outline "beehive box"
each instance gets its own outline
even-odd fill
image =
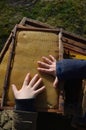
[[[42,29],[36,30],[38,29],[33,29],[29,28],[27,29],[23,27],[19,27],[19,29],[17,25],[16,30],[16,31],[12,32],[15,33],[15,37],[12,37],[12,40],[7,51],[6,52],[4,57],[1,63],[0,67],[0,71],[1,77],[0,84],[2,84],[0,94],[0,96],[5,97],[4,102],[2,99],[2,104],[4,104],[6,106],[10,105],[8,106],[14,105],[14,97],[12,91],[11,84],[15,83],[19,90],[21,88],[23,81],[27,73],[30,72],[32,78],[36,73],[40,74],[38,75],[43,78],[43,83],[46,87],[45,91],[36,98],[36,107],[38,111],[47,111],[50,109],[55,110],[55,112],[58,108],[58,90],[57,90],[53,88],[53,83],[54,79],[53,77],[46,74],[42,74],[37,71],[37,66],[38,68],[37,61],[40,60],[41,60],[42,56],[47,56],[47,58],[50,54],[52,55],[58,60],[59,45],[58,40],[59,42],[58,34],[50,29]],[[6,87],[7,89],[6,94],[5,91]],[[3,90],[4,87],[4,92]]]
[[[47,111],[58,112],[59,100],[58,88],[56,91],[52,86],[54,80],[53,77],[48,75],[42,74],[37,71],[37,61],[41,59],[42,55],[47,56],[51,53],[58,61],[62,58],[86,59],[86,39],[83,38],[67,32],[59,28],[58,29],[54,29],[54,28],[38,21],[32,20],[27,18],[23,18],[20,23],[20,24],[15,27],[12,31],[0,55],[0,74],[1,78],[0,82],[1,86],[0,89],[1,89],[0,93],[1,101],[2,106],[14,106],[14,99],[13,94],[11,88],[11,84],[14,82],[19,89],[22,85],[25,75],[30,71],[32,78],[35,73],[39,73],[39,75],[43,78],[43,82],[46,86],[46,90],[36,98],[36,104],[35,104],[38,111]],[[78,100],[81,104],[81,98],[83,97],[79,97],[79,95],[81,92],[82,85],[80,84],[79,83],[80,87],[77,94],[75,95],[73,93],[73,96],[77,96],[78,96],[77,101]],[[72,80],[72,82],[76,89],[76,85],[74,80]],[[6,91],[2,91],[6,88],[7,87]],[[70,83],[68,88],[70,87],[71,83]],[[69,102],[70,102],[72,97],[71,97]],[[61,46],[58,44],[61,43]],[[73,89],[70,89],[71,93],[72,92],[71,90]],[[78,84],[80,81],[76,83]],[[80,99],[79,101],[78,98]]]

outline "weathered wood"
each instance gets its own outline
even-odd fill
[[[11,48],[10,55],[8,61],[6,73],[4,81],[3,91],[2,96],[1,104],[1,108],[3,108],[3,106],[7,105],[5,104],[7,99],[5,98],[7,98],[7,94],[9,83],[10,78],[9,80],[12,68],[12,63],[14,62],[12,62],[14,55],[15,42],[16,28],[16,26],[13,34],[12,32],[12,39]]]
[[[0,54],[0,64],[5,54],[8,49],[12,39],[12,33],[11,33],[8,39],[5,44],[3,49],[2,50]]]
[[[62,31],[64,37],[69,38],[67,39],[72,39],[83,44],[86,44],[86,38],[84,38],[75,34],[68,32],[64,30],[63,29],[63,33]]]
[[[62,37],[63,44],[66,44],[71,45],[75,47],[82,48],[80,49],[86,50],[86,44],[82,43],[79,41],[78,41],[64,37]]]
[[[74,52],[77,54],[81,54],[86,56],[86,50],[84,50],[82,49],[69,44],[64,44],[64,49]]]
[[[63,55],[64,51],[62,40],[62,28],[61,31],[59,33],[59,60],[62,60],[63,59]]]
[[[15,28],[17,28],[17,26],[15,26],[11,32],[3,48],[0,54],[0,64],[5,54],[9,47],[9,44],[10,46],[12,39],[14,31],[15,33]]]
[[[49,28],[53,29],[54,27],[49,25],[36,20],[25,17],[24,17],[19,24],[21,25],[28,26],[26,27],[30,26],[40,28]]]
[[[32,27],[34,28],[30,27],[23,26],[19,24],[17,26],[17,30],[20,31],[24,30],[27,31],[37,31],[50,32],[58,34],[59,33],[59,29],[55,29],[47,28],[39,28],[35,27],[37,28]]]

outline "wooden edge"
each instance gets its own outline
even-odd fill
[[[64,49],[74,52],[78,54],[80,54],[86,56],[86,49],[84,52],[84,50],[79,48],[79,49],[75,47],[64,44]]]
[[[57,33],[58,35],[59,31],[58,29],[52,29],[48,28],[50,29],[46,28],[38,28],[32,27],[34,28],[30,27],[26,27],[19,24],[17,26],[17,30],[20,31],[24,30],[27,31],[41,31],[48,32]]]
[[[22,25],[27,26],[25,25],[30,25],[34,27],[41,28],[49,28],[53,29],[54,27],[49,25],[36,20],[25,17],[23,17],[23,18],[19,24]]]
[[[25,24],[27,19],[28,18],[24,17],[23,18],[20,22],[19,24],[25,26]]]
[[[17,27],[17,25],[13,31],[15,32],[12,34],[12,38],[11,47],[9,58],[8,60],[6,72],[4,82],[2,95],[1,106],[2,109],[5,104],[7,99],[7,92],[8,88],[9,84],[8,86],[9,82],[9,79],[12,68],[13,62],[14,53],[15,45],[15,38]]]
[[[0,64],[5,54],[8,49],[12,39],[12,33],[11,33],[6,42],[0,54]]]
[[[0,64],[5,54],[8,49],[10,44],[11,44],[13,35],[14,34],[17,27],[17,25],[16,25],[11,32],[3,48],[0,54]]]
[[[78,35],[72,33],[66,32],[68,31],[63,30],[63,32],[62,32],[64,37],[67,37],[71,39],[78,41],[76,42],[82,42],[80,43],[86,44],[86,38],[84,38]]]
[[[70,41],[70,39],[64,38],[63,36],[62,41],[65,44],[71,45],[76,47],[79,47],[79,48],[86,50],[86,44],[81,43],[76,41]],[[72,39],[71,40],[72,40]]]

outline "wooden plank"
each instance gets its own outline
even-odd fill
[[[49,28],[53,29],[54,27],[51,26],[42,22],[32,19],[25,17],[24,17],[19,24],[26,26],[30,26],[40,28]]]
[[[84,55],[86,55],[86,50],[84,50],[82,49],[69,44],[64,44],[64,48],[67,50],[70,50],[77,53]]]
[[[86,50],[86,44],[84,44],[79,41],[78,42],[72,39],[66,38],[67,37],[62,37],[62,40],[64,44],[68,44],[69,46],[69,44],[75,47],[82,48],[80,49]]]
[[[33,28],[35,27],[31,28],[33,27],[29,28],[31,27],[26,27],[18,24],[17,27],[18,32],[19,31],[23,30],[28,31],[39,31],[50,32],[58,34],[59,33],[59,29],[55,29],[47,28]]]
[[[0,54],[0,64],[4,56],[10,45],[12,40],[13,34],[14,34],[16,29],[14,29],[18,27],[16,25],[11,32],[3,48]]]
[[[9,79],[11,72],[12,68],[12,64],[14,55],[15,43],[14,44],[15,38],[16,32],[16,27],[14,32],[15,32],[14,34],[13,32],[12,38],[12,42],[11,45],[12,43],[10,54],[8,61],[6,73],[4,83],[2,95],[1,106],[2,109],[3,107],[6,103],[7,99],[7,94],[9,87],[8,88],[9,84]]]

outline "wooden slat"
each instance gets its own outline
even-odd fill
[[[83,55],[86,55],[86,50],[85,50],[81,48],[79,48],[75,46],[68,44],[65,43],[64,45],[64,49],[65,48],[74,52],[76,52]]]
[[[41,28],[53,28],[51,29],[55,28],[49,25],[36,20],[25,17],[24,17],[19,24],[26,26],[26,25],[29,26],[29,25],[34,27]]]
[[[16,25],[11,32],[3,48],[0,54],[0,64],[5,54],[9,47],[9,46],[11,43],[13,35],[13,32],[14,34],[17,27]]]
[[[15,43],[16,30],[16,27],[14,31],[15,33],[13,33],[12,38],[12,43],[10,44],[12,44],[10,53],[7,65],[7,70],[6,71],[4,83],[3,87],[2,98],[1,103],[1,107],[2,109],[5,104],[7,100],[6,97],[7,99],[7,94],[9,87],[8,88],[9,84],[9,80],[12,68],[12,63],[14,55]]]
[[[62,37],[62,40],[64,44],[67,43],[65,44],[69,44],[73,46],[78,47],[82,49],[85,49],[86,51],[86,44],[80,43],[78,40],[78,42],[72,39],[66,38],[67,37]]]
[[[20,30],[31,31],[37,31],[50,32],[58,34],[59,33],[59,29],[55,29],[45,28],[33,28],[35,27],[31,28],[33,27],[29,28],[31,27],[26,27],[18,24],[17,27],[18,32],[19,30],[22,31]]]

